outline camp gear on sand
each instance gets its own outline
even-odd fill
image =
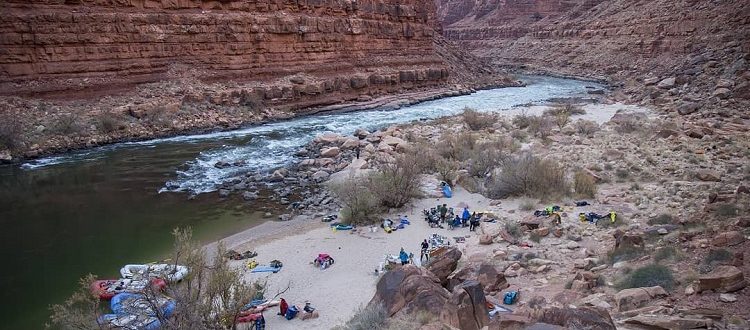
[[[251,273],[260,273],[267,272],[276,273],[280,271],[281,267],[260,266],[259,266],[257,266],[251,270]]]
[[[291,320],[295,318],[299,312],[299,311],[298,307],[294,306],[290,306],[287,310],[284,316],[287,320]]]
[[[517,301],[519,292],[517,291],[508,291],[510,292],[506,292],[504,296],[503,303],[507,305],[511,305],[515,303]]]

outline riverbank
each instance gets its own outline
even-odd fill
[[[182,95],[174,86],[155,84],[140,87],[134,95],[119,97],[107,97],[84,104],[38,99],[5,98],[0,99],[3,109],[0,113],[0,163],[18,163],[34,159],[119,143],[144,141],[183,135],[191,135],[234,130],[317,114],[361,111],[379,108],[390,110],[442,98],[469,94],[479,89],[521,86],[519,82],[504,78],[495,82],[476,86],[454,85],[444,87],[416,88],[395,93],[382,95],[376,94],[340,99],[325,105],[310,106],[299,109],[292,106],[267,107],[257,104],[216,104],[178,97],[145,98],[142,90],[169,89],[171,94]],[[21,111],[17,109],[35,109],[46,112],[44,117],[32,111]],[[184,86],[177,89],[196,88]]]

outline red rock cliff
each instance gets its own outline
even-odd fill
[[[676,86],[687,86],[670,94],[694,99],[700,94],[712,94],[715,86],[731,85],[733,96],[750,98],[750,84],[748,70],[750,46],[750,1],[638,0],[437,0],[438,15],[442,20],[445,38],[455,41],[478,56],[486,58],[499,65],[524,66],[572,74],[613,78],[619,81],[639,81],[639,85],[668,77],[676,77]],[[649,90],[647,98],[661,98],[659,90]]]
[[[203,70],[201,78],[211,80],[233,79],[243,81],[269,80],[302,72],[309,74],[342,75],[373,68],[384,69],[389,74],[400,75],[397,82],[418,82],[422,85],[439,84],[448,77],[444,62],[433,52],[434,6],[431,2],[392,0],[310,0],[306,1],[272,0],[249,1],[145,0],[89,0],[73,1],[36,0],[32,1],[4,1],[0,4],[3,14],[0,20],[0,79],[1,93],[46,92],[70,88],[69,79],[78,79],[86,87],[109,88],[135,83],[164,80],[171,65],[180,64]],[[351,88],[362,88],[369,84],[368,77],[350,81]],[[14,88],[31,80],[38,83]]]

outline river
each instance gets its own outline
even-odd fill
[[[252,205],[235,199],[219,200],[212,192],[221,183],[247,171],[263,172],[293,162],[294,152],[317,135],[329,131],[349,135],[359,128],[373,130],[395,124],[454,115],[467,106],[483,111],[500,111],[524,104],[538,104],[553,98],[586,97],[589,90],[604,88],[596,83],[550,77],[528,76],[522,78],[528,86],[478,91],[470,95],[445,98],[389,111],[374,110],[309,116],[230,131],[118,144],[36,160],[25,164],[0,166],[0,260],[3,270],[0,274],[0,320],[0,329],[38,329],[47,321],[49,304],[61,302],[77,286],[77,279],[88,273],[98,274],[102,278],[116,277],[121,265],[158,260],[171,246],[170,230],[178,226],[192,226],[198,239],[204,242],[212,241],[261,223],[265,212],[275,212],[273,206]],[[240,162],[244,165],[220,169],[213,166],[217,161]]]

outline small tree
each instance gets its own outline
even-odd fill
[[[350,177],[347,181],[334,185],[331,188],[338,198],[343,207],[342,212],[342,220],[344,223],[357,224],[366,224],[374,222],[377,218],[376,216],[380,211],[380,204],[378,198],[370,191],[367,178],[354,177]]]
[[[45,326],[48,328],[77,329],[81,330],[96,329],[103,329],[98,323],[97,319],[100,308],[100,298],[92,293],[91,288],[91,284],[98,279],[95,275],[89,274],[79,280],[79,288],[63,303],[50,306],[50,322]]]
[[[422,172],[422,168],[417,158],[419,156],[412,154],[407,154],[396,157],[396,162],[383,165],[379,172],[374,174],[369,178],[368,187],[373,194],[378,197],[382,206],[393,208],[398,208],[404,206],[415,197],[418,196],[420,183],[419,176]]]

